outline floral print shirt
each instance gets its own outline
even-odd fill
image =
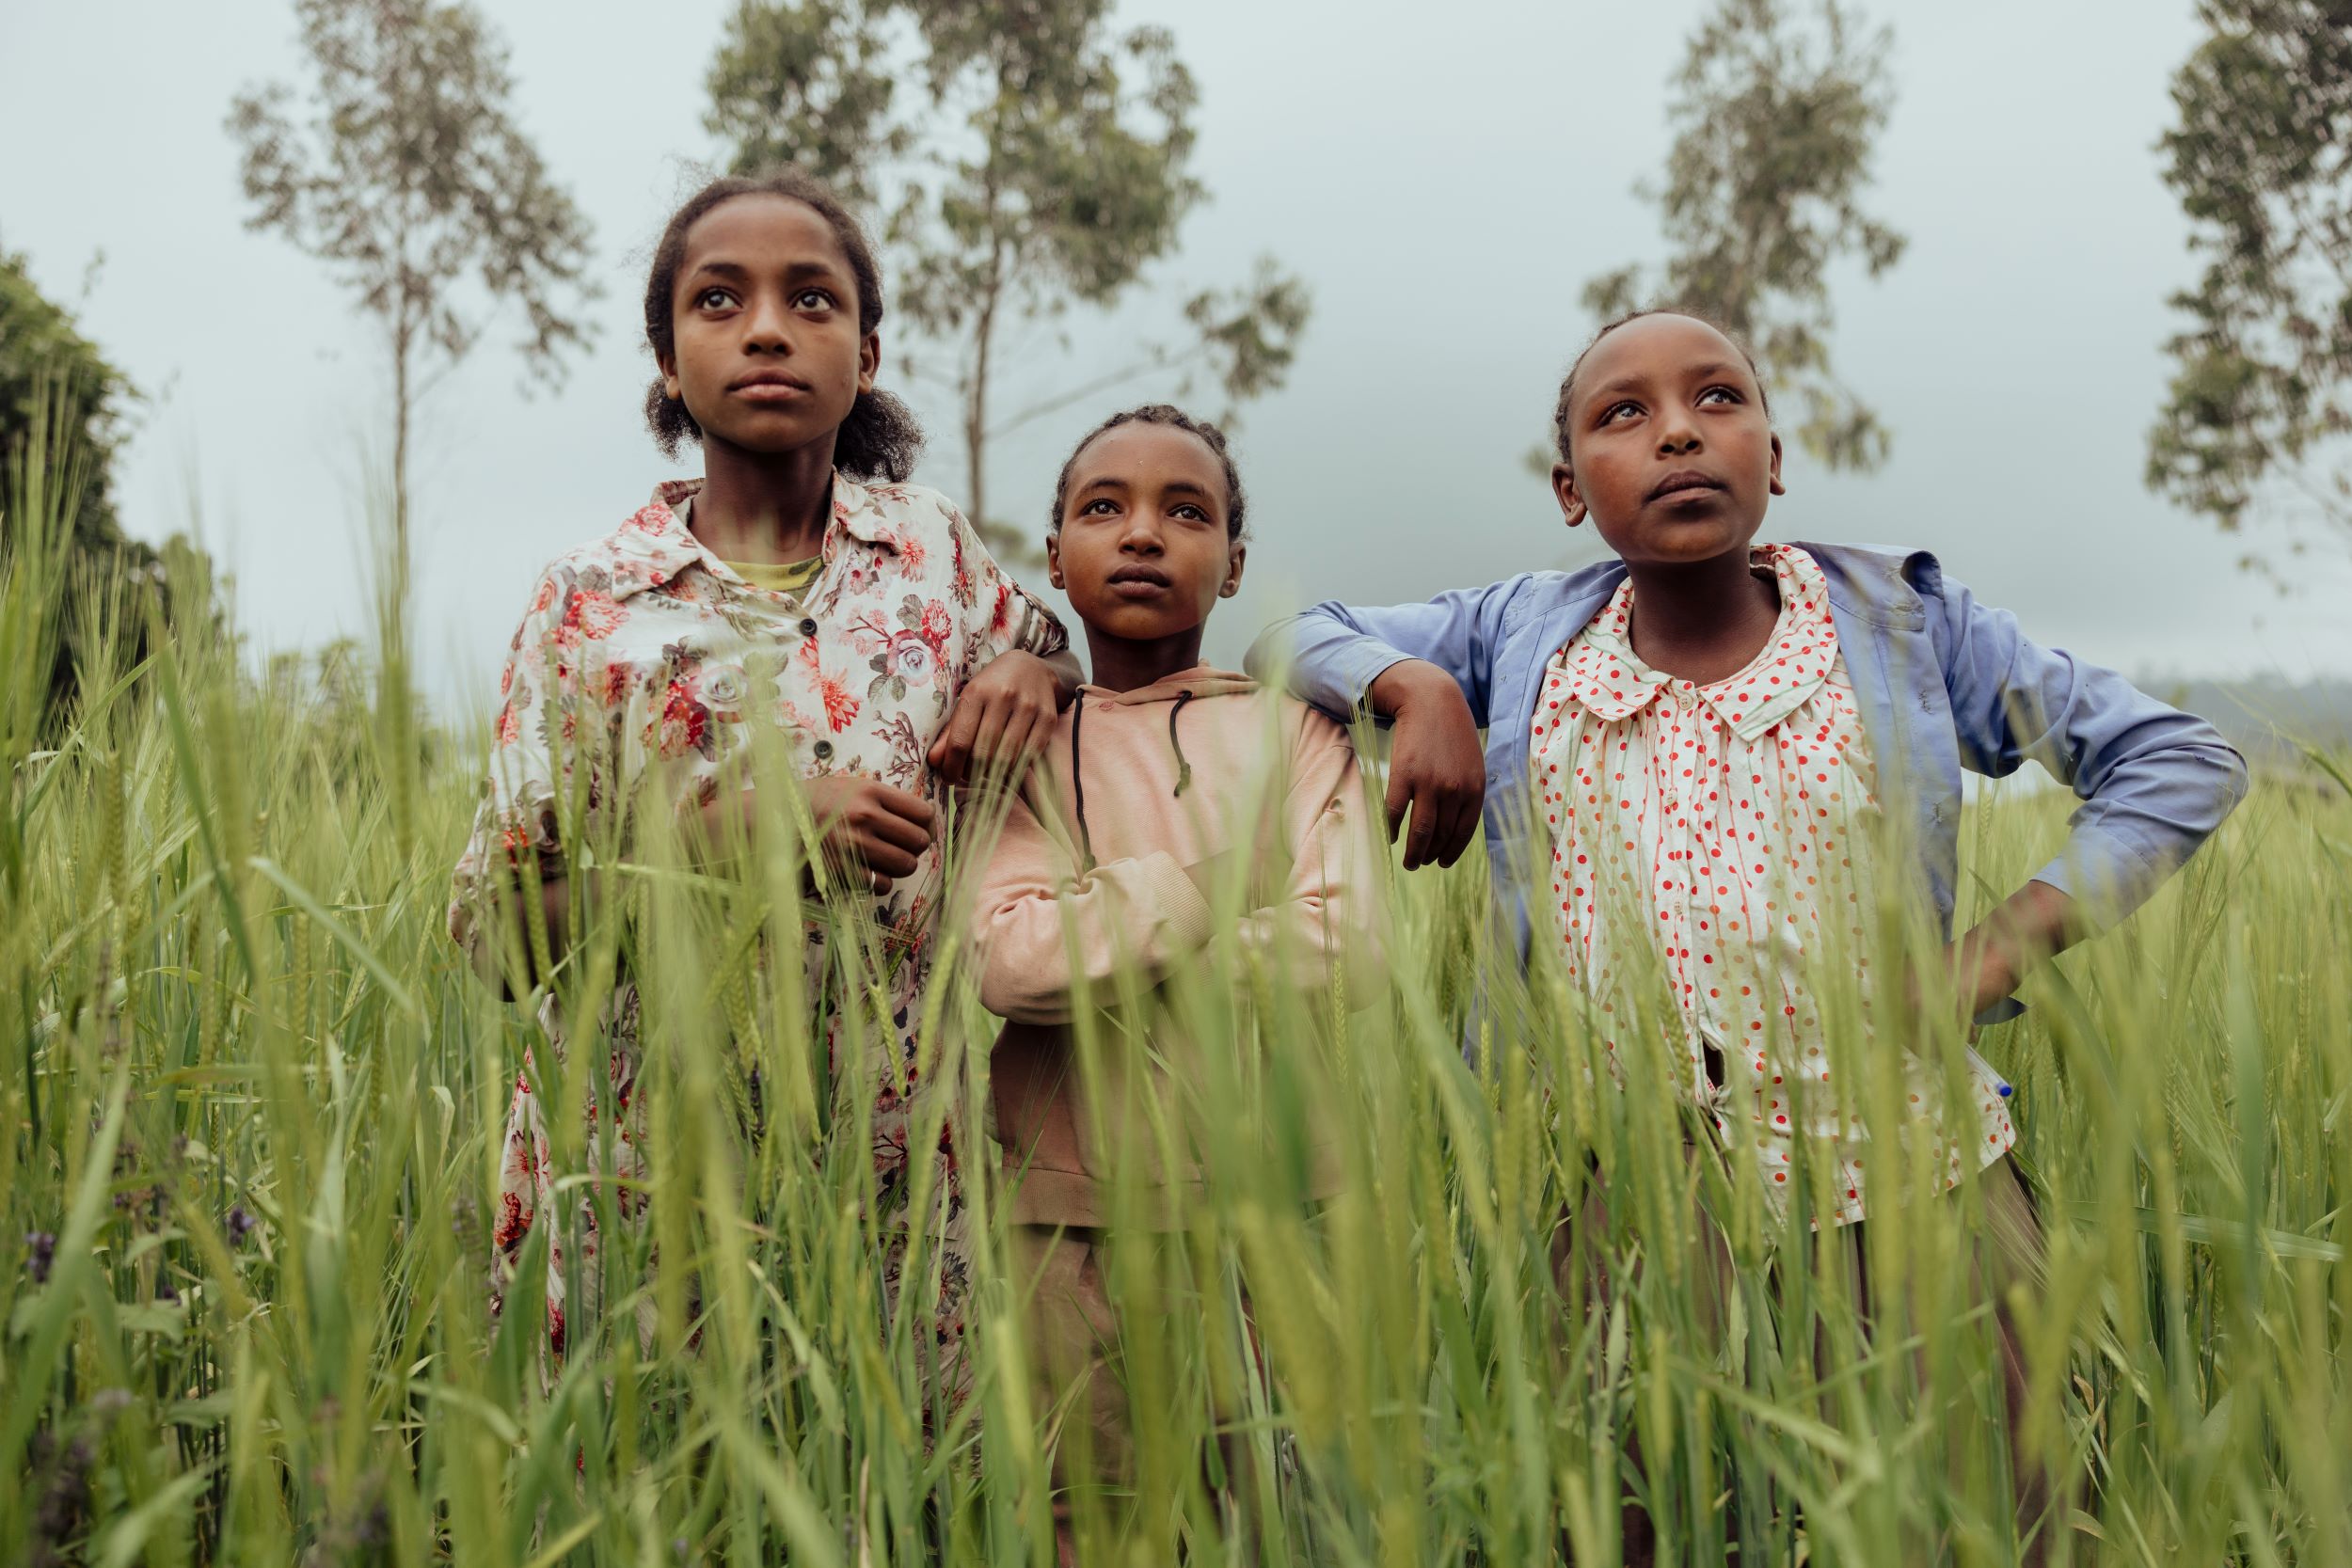
[[[1549,661],[1530,738],[1538,794],[1552,841],[1550,901],[1571,978],[1601,1002],[1604,1031],[1613,1014],[1613,990],[1661,957],[1682,1024],[1691,1087],[1731,1151],[1749,1148],[1776,1209],[1792,1179],[1794,1138],[1811,1136],[1832,1166],[1830,1224],[1864,1218],[1868,1142],[1834,1093],[1828,1037],[1811,979],[1830,954],[1851,955],[1868,987],[1863,911],[1870,908],[1870,819],[1877,816],[1874,766],[1836,634],[1822,569],[1804,550],[1781,545],[1757,551],[1757,567],[1773,572],[1782,608],[1771,640],[1745,670],[1705,687],[1649,670],[1631,650],[1631,580]],[[1907,1054],[1905,1094],[1934,1134],[1947,1186],[1996,1159],[2015,1143],[2004,1082],[1971,1053],[1967,1106],[1943,1108],[1940,1075]]]
[[[701,481],[668,483],[610,535],[563,554],[543,573],[512,643],[483,801],[454,878],[450,930],[470,947],[485,911],[507,895],[511,868],[534,856],[554,875],[596,853],[595,843],[565,844],[563,803],[580,800],[593,825],[617,825],[625,846],[628,817],[707,803],[748,759],[755,721],[780,729],[792,766],[804,777],[852,772],[925,795],[945,812],[945,792],[925,755],[965,681],[996,656],[1018,649],[1048,657],[1068,645],[1057,618],[997,566],[970,525],[941,494],[917,485],[857,483],[836,473],[818,578],[793,597],[755,587],[702,546],[681,517]],[[869,1079],[883,1087],[874,1111],[875,1164],[885,1200],[908,1185],[907,1125],[919,995],[930,969],[941,873],[937,842],[870,910],[897,963],[886,982],[895,1017]],[[510,1259],[551,1187],[545,1136],[526,1065],[510,1113],[496,1245]],[[637,997],[625,978],[599,1021],[618,1097],[616,1175],[638,1173],[628,1100],[636,1073]],[[944,1337],[961,1322],[961,1269],[950,1259],[948,1300],[939,1304]],[[807,942],[808,996],[821,996],[829,958],[822,942]],[[947,1203],[960,1209],[951,1132],[937,1151]],[[561,1270],[550,1270],[551,1335],[562,1344]],[[550,1005],[541,1018],[559,1051],[566,1030]],[[603,1137],[591,1103],[590,1149]],[[843,1029],[836,1010],[830,1025],[836,1055]]]

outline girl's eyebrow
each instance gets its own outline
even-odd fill
[[[782,274],[787,284],[809,280],[839,281],[840,275],[834,266],[823,261],[802,260],[788,263]],[[698,261],[687,274],[690,277],[707,275],[735,280],[749,279],[753,275],[752,269],[738,261],[720,258]]]
[[[1097,489],[1111,488],[1124,490],[1127,486],[1128,481],[1116,475],[1106,474],[1093,477],[1078,486],[1073,494],[1081,496]]]

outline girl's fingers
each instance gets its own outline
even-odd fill
[[[868,870],[891,878],[912,875],[916,868],[919,850],[912,851],[898,844],[877,837],[858,847],[859,857]]]
[[[1406,870],[1415,870],[1433,863],[1438,825],[1433,793],[1424,787],[1413,796],[1410,810],[1410,823],[1406,835],[1406,852],[1404,863]]]
[[[1005,760],[1005,777],[1008,784],[1017,784],[1043,749],[1052,732],[1052,721],[1032,711],[1025,711],[1009,721],[1002,743]]]
[[[931,826],[935,816],[934,808],[928,800],[916,793],[875,783],[871,787],[873,801],[887,813],[927,830]]]
[[[984,766],[1000,759],[1002,742],[1008,720],[1008,704],[1000,700],[991,700],[982,705],[976,720],[963,782],[969,782],[974,766]]]
[[[953,783],[965,783],[979,716],[979,700],[968,689],[955,704],[945,727],[926,756],[932,768]]]
[[[871,844],[887,846],[903,852],[910,858],[905,871],[913,870],[912,858],[930,847],[932,837],[930,827],[887,811],[875,813],[870,821],[860,825],[861,836]]]

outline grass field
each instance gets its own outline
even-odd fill
[[[376,709],[242,673],[216,645],[169,644],[134,680],[99,639],[67,726],[42,729],[42,681],[69,585],[19,478],[0,626],[0,1559],[8,1562],[1050,1563],[1043,1411],[1021,1376],[1018,1291],[984,1267],[969,1327],[974,1392],[927,1423],[922,1335],[885,1310],[855,1073],[832,1096],[789,1008],[720,1006],[702,981],[719,933],[799,914],[762,888],[655,873],[589,944],[578,988],[625,953],[647,994],[648,1218],[605,1252],[607,1321],[574,1321],[561,1365],[545,1357],[533,1311],[488,1315],[488,1205],[507,1095],[533,1026],[467,974],[441,932],[447,876],[470,816],[477,752],[408,722],[394,654]],[[1257,998],[1255,978],[1222,954],[1177,989],[1204,1037],[1246,1043],[1204,1053],[1213,1196],[1174,1246],[1120,1254],[1131,1376],[1146,1410],[1133,1506],[1080,1499],[1088,1561],[1382,1563],[1613,1561],[1620,1492],[1643,1497],[1674,1560],[1865,1564],[2011,1561],[2010,1495],[1982,1300],[1961,1266],[1973,1199],[1926,1196],[1924,1171],[1885,1166],[1868,1235],[1876,1316],[1865,1339],[1837,1245],[1770,1222],[1748,1188],[1683,1155],[1688,1125],[1638,1054],[1607,1089],[1581,1009],[1545,972],[1492,993],[1487,1071],[1465,1068],[1458,1042],[1489,953],[1480,869],[1401,880],[1383,996]],[[2352,1563],[2352,1404],[2344,1386],[2352,1237],[2352,787],[2317,767],[2268,779],[2189,871],[2129,924],[2033,982],[2028,1013],[1978,1045],[2007,1075],[2051,1240],[2048,1281],[2018,1305],[2028,1330],[2030,1452],[2065,1498],[2056,1561]],[[1967,905],[1985,907],[2051,852],[2069,802],[2051,792],[1987,797],[1966,826]],[[963,1044],[993,1033],[961,981],[937,992],[930,1115],[973,1113]],[[1625,1282],[1610,1300],[1558,1299],[1549,1260],[1558,1220],[1597,1179],[1612,1217],[1573,1233]],[[1700,1309],[1686,1252],[1697,1208],[1717,1215],[1741,1265],[1727,1314]],[[1350,1169],[1346,1195],[1312,1213],[1295,1198],[1309,1122],[1335,1130]],[[768,1138],[746,1150],[727,1083],[749,1051],[777,1089]],[[1950,1066],[1959,1029],[1883,1011],[1876,1028]],[[542,1094],[577,1107],[591,1075],[548,1068]],[[1862,1062],[1853,1082],[1875,1120],[1894,1078]],[[1891,923],[1879,964],[1934,956]],[[577,1117],[558,1115],[556,1159],[578,1171]],[[968,1220],[989,1252],[991,1195],[975,1185]],[[1263,1348],[1247,1354],[1245,1292]]]

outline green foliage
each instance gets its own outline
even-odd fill
[[[1658,203],[1671,255],[1654,276],[1631,265],[1597,277],[1585,286],[1585,304],[1605,321],[1649,301],[1701,309],[1747,340],[1773,389],[1801,409],[1795,431],[1807,451],[1833,468],[1869,469],[1884,460],[1890,437],[1875,412],[1836,378],[1828,344],[1835,319],[1826,277],[1835,262],[1854,256],[1873,278],[1899,261],[1906,239],[1862,210],[1873,146],[1890,113],[1893,92],[1885,62],[1891,34],[1861,30],[1838,0],[1820,0],[1817,26],[1793,22],[1783,0],[1720,0],[1689,40],[1668,118],[1677,130],[1662,187],[1643,193]]]
[[[124,404],[136,396],[128,380],[80,331],[70,311],[45,297],[31,279],[24,256],[0,250],[0,462],[22,452],[31,436],[38,408],[46,404],[46,416],[82,455],[77,492],[63,502],[76,538],[86,548],[124,549],[111,493],[113,465],[123,436]]]
[[[2190,323],[2166,345],[2177,366],[2164,407],[2149,435],[2147,478],[2150,486],[2233,531],[2261,505],[2352,530],[2352,476],[2344,467],[2341,441],[2352,429],[2345,400],[2352,384],[2352,8],[2327,0],[2201,0],[2197,12],[2208,35],[2175,74],[2171,89],[2179,122],[2160,138],[2167,183],[2178,194],[2205,268],[2196,286],[2172,297]]]
[[[645,1215],[629,1227],[580,1132],[582,1105],[606,1090],[602,1052],[549,1053],[527,1015],[476,983],[441,935],[447,870],[470,818],[478,754],[436,757],[420,774],[344,766],[365,703],[249,681],[217,646],[160,649],[157,678],[89,705],[70,746],[42,749],[33,724],[63,525],[40,473],[22,474],[8,519],[35,541],[0,576],[0,1561],[37,1563],[1051,1563],[1047,1442],[1068,1412],[1034,1404],[981,1122],[983,1016],[949,944],[921,1032],[922,1137],[955,1117],[980,1274],[970,1298],[971,1397],[937,1402],[921,1317],[888,1311],[876,1280],[894,1247],[916,1280],[935,1255],[880,1225],[865,1114],[878,1087],[814,1045],[797,963],[746,975],[744,936],[799,951],[787,789],[763,779],[760,866],[746,878],[687,875],[644,841],[553,987],[576,1014],[627,958],[644,999]],[[1478,859],[1398,880],[1382,990],[1368,997],[1273,992],[1244,953],[1220,943],[1170,984],[1202,1117],[1113,1105],[1137,1139],[1200,1138],[1205,1194],[1169,1246],[1121,1252],[1107,1282],[1145,1417],[1136,1507],[1080,1493],[1085,1562],[1413,1564],[1615,1561],[1620,1497],[1640,1498],[1665,1538],[1660,1560],[1863,1565],[2014,1560],[1985,1297],[1964,1267],[1975,1200],[1939,1195],[1895,1134],[1872,1156],[1874,1340],[1864,1339],[1843,1250],[1770,1214],[1698,1147],[1663,1052],[1612,1060],[1554,965],[1518,983]],[[2352,792],[2318,770],[2267,778],[2217,843],[2133,921],[2036,979],[2027,1014],[1978,1043],[2008,1078],[2050,1237],[2048,1276],[2023,1298],[2029,1451],[2068,1496],[2051,1561],[2251,1564],[2352,1561],[2345,1330],[2351,1319]],[[529,1048],[574,1268],[599,1275],[603,1313],[575,1310],[560,1364],[542,1351],[543,1242],[527,1245],[501,1320],[485,1308],[501,1117]],[[1935,1007],[1860,1018],[1823,977],[1864,1116],[1887,1134],[1895,1038],[1950,1074],[1964,1041]],[[1981,800],[1963,839],[1986,903],[2045,861],[2072,800],[2055,791]],[[1723,1227],[1737,1267],[1724,1313],[1701,1307],[1692,1242],[1701,1214]],[[1344,1192],[1312,1214],[1297,1197],[1314,1134],[1342,1150]],[[1936,969],[1932,937],[1891,921],[1871,961],[1883,974]],[[1473,1073],[1457,1050],[1481,970],[1496,987],[1474,1026],[1492,1066]],[[768,1131],[755,1141],[738,1117],[745,1064],[760,1069]],[[890,1026],[853,988],[837,995],[852,1032]],[[1617,1018],[1618,1039],[1666,1038],[1662,1017]],[[584,1262],[578,1229],[594,1205],[607,1244]],[[394,829],[408,783],[421,790],[414,840]],[[1087,1060],[1122,1045],[1115,1029],[1086,1027]],[[1618,1288],[1596,1296],[1581,1265],[1605,1259]],[[848,950],[872,932],[826,913]]]
[[[315,74],[307,121],[289,118],[294,93],[280,83],[237,97],[227,123],[240,149],[249,227],[277,231],[327,264],[386,332],[394,379],[394,528],[405,539],[409,422],[434,357],[452,367],[474,348],[486,324],[483,304],[519,305],[525,323],[517,348],[534,373],[559,375],[564,354],[585,341],[585,327],[569,310],[596,292],[583,277],[590,228],[509,114],[510,82],[501,47],[472,6],[440,0],[296,0],[303,41]]]
[[[193,637],[215,631],[213,566],[201,548],[184,535],[174,535],[159,548],[122,532],[112,498],[113,467],[124,438],[123,405],[136,395],[126,379],[80,331],[69,312],[39,293],[19,256],[0,251],[0,483],[8,487],[0,513],[16,519],[52,516],[67,552],[48,576],[52,592],[42,613],[57,617],[47,654],[41,732],[52,738],[70,720],[83,672],[120,658],[128,668],[144,658],[151,627],[177,622]],[[30,546],[22,524],[0,524],[0,557]]]
[[[1036,418],[1154,369],[1205,368],[1232,405],[1280,386],[1308,317],[1307,288],[1265,261],[1244,287],[1195,293],[1184,308],[1196,338],[1185,349],[1149,348],[1137,364],[1006,418],[990,400],[1009,337],[1077,308],[1106,309],[1127,294],[1150,264],[1172,253],[1184,217],[1206,193],[1189,170],[1198,91],[1165,28],[1111,29],[1106,0],[742,0],[710,71],[708,129],[723,139],[738,173],[796,161],[888,215],[882,229],[894,253],[895,309],[950,361],[968,469],[963,502],[994,541],[1021,536],[988,510],[985,464],[988,442]]]

